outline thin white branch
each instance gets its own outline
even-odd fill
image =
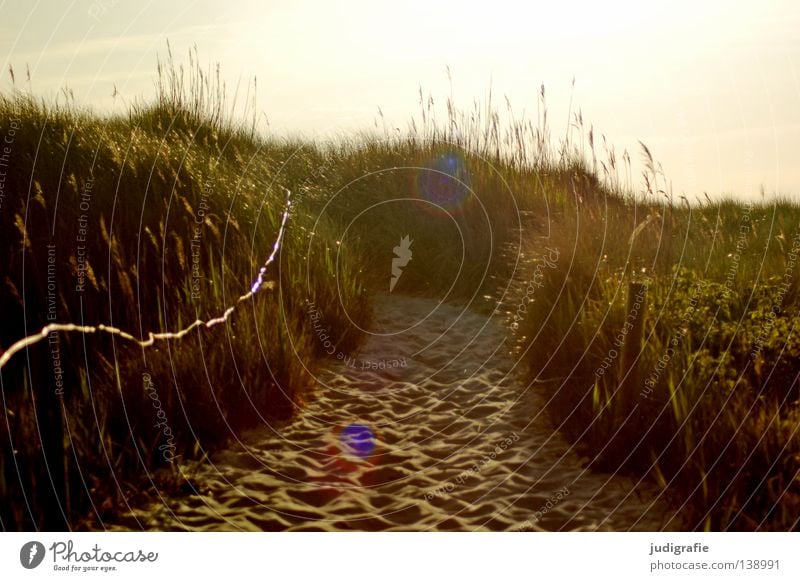
[[[129,333],[118,328],[101,324],[94,326],[82,326],[69,323],[55,323],[45,326],[37,333],[27,336],[11,345],[0,357],[0,370],[4,367],[16,353],[45,339],[53,332],[70,333],[74,332],[88,334],[100,332],[118,336],[123,339],[134,342],[143,348],[150,347],[157,341],[180,339],[187,335],[193,330],[199,327],[210,328],[217,325],[226,323],[239,304],[249,299],[264,288],[264,278],[268,268],[276,258],[284,236],[291,203],[291,192],[287,189],[287,197],[286,206],[281,219],[280,227],[271,252],[266,261],[259,270],[258,275],[248,292],[242,295],[218,317],[207,320],[197,319],[187,327],[178,331],[157,333],[147,332],[147,339],[138,339]]]

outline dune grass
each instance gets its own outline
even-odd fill
[[[392,250],[402,236],[413,234],[416,268],[408,270],[396,291],[467,302],[491,310],[498,272],[507,272],[507,261],[497,259],[506,242],[521,239],[508,208],[515,204],[502,174],[489,162],[435,136],[384,139],[374,135],[320,144],[261,136],[226,104],[226,91],[213,71],[202,71],[195,59],[185,71],[171,57],[160,65],[155,101],[134,104],[126,116],[104,118],[75,104],[66,91],[57,102],[42,101],[23,91],[0,97],[0,133],[14,137],[4,171],[1,239],[3,243],[0,345],[3,349],[52,322],[113,325],[137,337],[182,329],[197,319],[217,318],[248,289],[272,247],[290,191],[289,226],[277,262],[267,273],[268,289],[243,305],[229,323],[146,348],[105,334],[54,334],[19,355],[0,371],[6,419],[0,473],[0,523],[4,529],[63,529],[122,510],[144,490],[175,486],[190,490],[195,484],[180,472],[181,462],[201,458],[252,426],[284,422],[304,403],[319,365],[356,349],[371,318],[370,296],[387,292]],[[322,316],[322,325],[335,346],[333,354],[315,332],[308,313],[311,303]],[[405,205],[392,202],[397,196],[411,201]]]
[[[796,530],[800,505],[798,428],[800,424],[798,377],[800,370],[797,333],[798,281],[797,254],[800,250],[800,207],[788,202],[750,204],[728,201],[684,207],[648,202],[576,206],[563,214],[547,243],[561,252],[556,266],[547,270],[518,332],[518,346],[533,375],[550,394],[550,413],[598,469],[627,471],[656,480],[676,510],[676,519],[691,530]],[[646,284],[643,305],[635,314],[629,283]],[[642,320],[642,339],[638,343],[627,332],[638,315]],[[631,346],[637,358],[632,365],[625,362],[624,351]]]
[[[672,200],[648,149],[641,192],[631,184],[629,154],[618,155],[577,113],[564,141],[553,143],[542,87],[535,120],[500,114],[490,103],[463,112],[447,99],[443,115],[432,99],[420,96],[420,111],[405,133],[370,133],[323,143],[266,137],[256,129],[253,106],[236,115],[216,69],[201,70],[194,54],[185,72],[170,59],[160,65],[155,101],[133,105],[126,116],[103,118],[74,104],[42,103],[23,91],[0,97],[0,136],[15,134],[5,170],[0,236],[6,251],[0,263],[0,348],[54,321],[115,325],[137,336],[182,328],[195,320],[218,316],[249,288],[274,242],[287,191],[291,192],[290,223],[277,263],[267,272],[268,289],[243,305],[229,323],[145,349],[106,335],[59,335],[30,348],[0,371],[5,412],[0,463],[0,524],[5,529],[74,528],[86,517],[118,513],[143,490],[175,485],[189,491],[197,484],[178,469],[187,460],[200,458],[255,425],[285,421],[310,397],[316,369],[338,354],[355,351],[371,318],[370,297],[388,291],[392,249],[405,235],[412,239],[413,259],[393,291],[508,312],[510,342],[538,388],[549,393],[548,412],[562,431],[581,446],[596,468],[639,474],[660,483],[687,529],[789,529],[798,527],[798,345],[793,328],[798,303],[795,244],[800,207],[789,202],[748,206],[736,201],[695,204]],[[644,283],[642,344],[624,346],[630,282]],[[309,305],[313,303],[335,348],[333,355],[310,324]],[[632,373],[623,352],[637,355]]]
[[[73,105],[44,104],[23,93],[0,97],[1,134],[15,133],[5,177],[0,237],[5,250],[0,268],[3,347],[51,322],[114,325],[136,336],[181,329],[195,320],[217,317],[249,288],[274,244],[288,189],[295,190],[318,159],[316,150],[257,138],[225,117],[207,115],[203,86],[182,87],[170,76],[155,105],[133,108],[128,118],[102,119]],[[164,342],[146,350],[106,335],[56,335],[30,349],[2,370],[5,419],[0,487],[2,528],[63,528],[74,525],[85,513],[119,508],[147,482],[156,467],[175,467],[175,458],[194,459],[261,421],[279,421],[290,417],[313,383],[312,372],[324,352],[306,324],[306,299],[321,305],[341,350],[352,350],[359,338],[343,329],[348,316],[363,325],[369,316],[367,299],[347,259],[336,264],[329,258],[335,247],[328,223],[317,224],[319,242],[308,252],[306,234],[313,217],[300,207],[290,216],[293,226],[267,279],[268,289],[241,306],[229,324],[197,331],[185,340]],[[311,278],[301,276],[304,267],[314,272]],[[342,284],[331,289],[330,281],[338,277]]]

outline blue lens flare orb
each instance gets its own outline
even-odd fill
[[[371,455],[375,448],[376,444],[375,437],[370,428],[362,424],[353,423],[342,429],[340,433],[339,438],[343,450],[350,454],[359,458],[365,458]]]
[[[426,165],[428,169],[420,169],[417,180],[418,195],[422,198],[439,206],[446,211],[458,211],[471,201],[473,197],[470,187],[470,177],[466,163],[462,156],[454,153],[447,153],[436,158]]]

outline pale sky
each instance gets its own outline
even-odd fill
[[[239,78],[258,76],[259,107],[268,117],[271,131],[324,137],[372,127],[379,106],[392,124],[404,128],[417,109],[419,85],[441,102],[450,93],[445,67],[451,68],[455,101],[466,106],[485,96],[490,86],[499,104],[506,95],[517,112],[535,113],[538,87],[546,84],[552,133],[563,136],[573,76],[575,80],[573,107],[620,151],[628,147],[634,160],[640,158],[637,139],[646,143],[663,166],[677,194],[756,196],[761,188],[800,199],[800,4],[795,0],[756,1],[741,3],[716,1],[530,2],[435,2],[220,0],[176,1],[80,0],[66,1],[0,0],[0,90],[10,88],[9,64],[24,85],[26,63],[30,67],[33,91],[50,96],[67,85],[80,103],[105,111],[153,93],[157,54],[165,55],[167,38],[181,61],[194,44],[203,63],[219,63],[231,90]],[[122,99],[110,99],[115,84]]]

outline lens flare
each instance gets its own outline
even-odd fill
[[[342,429],[339,438],[342,449],[349,454],[361,458],[365,458],[372,454],[375,448],[375,438],[373,432],[366,426],[362,424],[353,423]]]
[[[470,177],[466,163],[462,156],[454,153],[447,153],[436,158],[426,165],[427,169],[420,170],[417,180],[417,188],[419,196],[424,199],[440,206],[446,211],[457,211],[461,209],[472,200],[473,196],[470,190]]]

